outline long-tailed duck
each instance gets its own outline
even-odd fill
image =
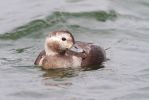
[[[75,68],[79,67],[86,68],[93,68],[96,66],[100,66],[104,62],[106,58],[105,54],[105,50],[103,49],[99,46],[95,45],[91,43],[88,43],[79,41],[75,41],[73,36],[69,31],[65,31],[61,30],[62,31],[57,31],[49,33],[47,37],[46,38],[44,46],[44,50],[40,52],[40,53],[36,59],[34,64],[37,65],[42,66],[43,69],[47,69],[64,68]]]

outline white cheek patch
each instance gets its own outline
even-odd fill
[[[73,44],[67,42],[67,40],[66,41],[62,41],[62,38],[65,37],[67,39],[71,38],[70,37],[69,35],[65,34],[60,34],[62,35],[55,36],[55,41],[56,41],[60,42],[58,43],[62,45],[60,45],[61,49],[71,48]]]

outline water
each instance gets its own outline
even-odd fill
[[[0,65],[0,100],[27,100],[25,99],[34,100],[109,100],[149,100],[149,66],[148,62],[149,56],[149,0],[76,0],[12,0],[14,1],[6,0],[0,0]],[[33,65],[34,60],[38,54],[43,48],[44,38],[48,32],[64,28],[69,29],[77,40],[93,42],[98,45],[102,46],[104,48],[112,47],[107,51],[107,56],[110,60],[105,63],[105,68],[89,71],[83,71],[79,69],[62,69],[45,71],[38,67]]]

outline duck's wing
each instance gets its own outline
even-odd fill
[[[44,49],[43,52],[42,50],[36,59],[34,63],[35,65],[39,65],[39,63],[42,57],[44,57],[46,54]]]
[[[96,45],[92,43],[89,43],[78,41],[77,40],[74,46],[76,46],[76,48],[80,49],[80,48],[85,52],[86,56],[86,58],[82,60],[82,66],[86,66],[97,65],[103,64],[101,63],[104,62],[106,58],[105,50],[101,48],[101,47]]]
[[[90,47],[92,44],[93,43],[88,43],[79,41],[75,41],[75,43],[73,47],[65,53],[68,55],[80,57],[83,59],[84,59],[88,56],[87,55],[90,51]]]

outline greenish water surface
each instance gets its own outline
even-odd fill
[[[7,0],[0,0],[0,50],[0,100],[27,100],[25,99],[34,100],[149,100],[149,65],[148,61],[149,57],[149,0],[44,0],[46,1],[38,0],[15,0],[11,1]],[[85,71],[78,69],[62,69],[45,71],[38,67],[33,65],[35,59],[39,53],[43,49],[44,39],[48,32],[55,31],[55,30],[66,29],[71,31],[77,41],[78,40],[88,42],[92,42],[103,47],[104,49],[111,47],[106,52],[109,59],[104,65],[105,67],[97,70]]]

